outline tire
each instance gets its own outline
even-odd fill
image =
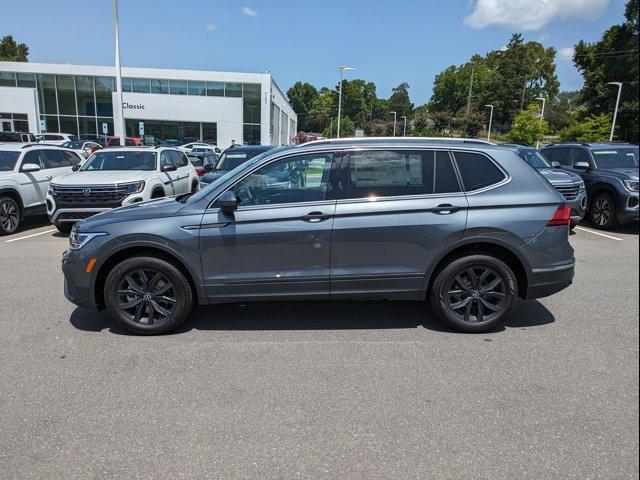
[[[494,329],[504,323],[512,312],[517,300],[518,285],[516,277],[511,268],[501,260],[488,254],[474,254],[457,258],[444,267],[437,275],[430,293],[432,307],[440,319],[457,330],[465,332],[482,332]],[[489,287],[496,281],[500,282],[495,285],[492,290],[482,293],[483,288]],[[485,305],[499,307],[494,311]],[[483,281],[484,271],[489,272]],[[470,272],[474,274],[476,279],[474,282]],[[462,305],[456,309],[451,309],[455,305]],[[459,293],[449,295],[454,291]]]
[[[570,229],[573,230],[578,225],[579,221],[580,220],[571,220],[570,225]]]
[[[165,197],[165,193],[164,190],[160,189],[157,189],[152,192],[151,199],[156,199]]]
[[[589,211],[590,219],[594,227],[605,230],[610,230],[618,226],[615,202],[611,194],[604,192],[597,195],[596,196],[591,203],[590,209]]]
[[[56,223],[55,225],[58,230],[60,233],[69,234],[71,231],[73,227],[73,223],[67,222],[63,223]]]
[[[104,297],[107,310],[118,322],[131,331],[142,334],[151,335],[167,333],[177,328],[187,318],[193,307],[193,293],[188,280],[178,268],[164,260],[153,257],[132,257],[122,261],[113,268],[107,277],[104,289]],[[144,271],[144,277],[139,273]],[[173,299],[170,303],[167,298]],[[127,308],[121,307],[128,304]]]
[[[22,214],[19,204],[11,197],[0,197],[0,235],[9,235],[15,233],[21,224]]]

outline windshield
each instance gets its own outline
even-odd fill
[[[190,161],[192,164],[193,165],[197,167],[205,165],[204,164],[204,158],[196,156],[193,156],[189,155],[188,157]]]
[[[536,169],[548,169],[553,167],[548,160],[536,149],[531,148],[529,149],[522,149],[518,150],[519,156],[525,160],[531,166]]]
[[[93,154],[84,164],[80,170],[83,171],[123,170],[140,170],[149,171],[156,170],[156,152],[145,151],[135,152],[124,152],[100,151]]]
[[[12,171],[15,167],[16,162],[19,156],[19,152],[9,151],[0,151],[0,171]]]
[[[631,168],[638,167],[639,149],[638,147],[627,147],[623,148],[613,148],[594,150],[592,152],[598,169],[599,168]]]
[[[82,148],[83,142],[81,141],[68,141],[70,142],[66,142],[61,145],[62,147],[74,149],[78,149]]]

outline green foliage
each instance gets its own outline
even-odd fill
[[[619,128],[617,138],[635,142],[639,141],[639,125],[638,121],[639,109],[638,77],[639,73],[639,58],[638,49],[639,39],[638,28],[639,6],[638,0],[631,0],[626,3],[625,20],[622,24],[613,26],[604,33],[599,41],[592,43],[587,43],[581,40],[575,47],[574,64],[581,71],[584,81],[584,85],[580,93],[580,100],[586,107],[590,114],[613,113],[618,87],[607,85],[611,81],[623,82],[623,86],[617,123]]]
[[[298,126],[301,131],[313,131],[315,118],[310,114],[315,100],[319,96],[317,89],[312,85],[308,83],[304,83],[297,81],[287,92],[287,96],[292,107],[298,115]]]
[[[466,137],[470,138],[474,138],[478,136],[483,127],[485,123],[485,116],[481,113],[474,110],[470,110],[469,114],[463,116],[459,118],[457,122],[463,130]]]
[[[534,103],[525,110],[515,117],[515,121],[511,129],[507,135],[508,142],[532,146],[543,139],[548,129],[548,125],[546,121],[540,118],[540,110]]]
[[[410,102],[409,93],[408,95],[409,84],[406,83],[402,83],[394,88],[391,96],[388,101],[388,110],[397,112],[397,116],[398,120],[402,116],[406,116],[408,119],[413,113],[414,105]]]
[[[6,35],[0,41],[0,61],[24,62],[28,61],[29,48],[25,43],[18,44],[11,35]]]
[[[590,115],[586,117],[581,121],[575,119],[565,128],[559,132],[561,141],[574,141],[591,142],[608,141],[609,137],[612,118],[610,114],[602,113],[599,115]]]
[[[353,123],[350,118],[345,116],[341,116],[340,133],[340,137],[353,137],[355,134],[355,128]],[[322,136],[328,138],[335,138],[337,134],[337,120],[333,121],[332,131],[330,133],[329,127],[325,128],[322,132]]]

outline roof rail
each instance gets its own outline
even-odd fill
[[[338,143],[369,142],[407,141],[412,142],[431,142],[454,143],[467,143],[474,144],[497,145],[493,142],[479,139],[469,138],[436,137],[404,137],[393,136],[389,137],[350,137],[316,140],[302,144],[305,145],[313,145]]]
[[[21,149],[30,148],[35,146],[39,146],[43,144],[37,143],[27,143],[21,147]]]

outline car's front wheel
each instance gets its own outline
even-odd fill
[[[128,329],[141,334],[161,334],[174,330],[187,318],[193,306],[193,293],[188,280],[178,268],[165,260],[153,257],[132,257],[124,260],[113,268],[106,279],[104,294],[107,309],[114,318]]]
[[[21,222],[21,212],[18,204],[12,197],[0,197],[0,235],[9,235],[16,232]]]
[[[457,258],[444,267],[437,275],[431,291],[431,303],[438,317],[456,329],[467,332],[482,332],[495,328],[503,323],[512,312],[517,300],[517,279],[511,268],[501,260],[493,256],[482,254],[475,254]]]
[[[597,195],[594,199],[591,205],[590,212],[591,221],[595,227],[606,230],[615,228],[618,224],[616,214],[614,198],[608,193],[604,192]]]

